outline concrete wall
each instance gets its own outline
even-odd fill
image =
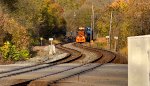
[[[150,61],[150,35],[147,35],[143,36],[138,36],[132,37],[128,37],[128,86],[150,86],[149,83],[149,79],[150,67],[149,69],[150,65],[149,63]]]

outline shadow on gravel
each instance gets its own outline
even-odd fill
[[[37,52],[39,52],[39,50],[35,50],[37,51],[31,51],[31,58],[37,56]]]

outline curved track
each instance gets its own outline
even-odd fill
[[[60,64],[59,60],[60,61],[67,58],[71,56],[71,54],[69,53],[63,58],[57,59],[52,61],[47,59],[46,61],[45,59],[45,61],[34,64],[27,66],[26,66],[15,68],[8,70],[0,71],[0,73],[1,75],[7,73],[16,71],[25,69],[29,68],[33,68],[38,66],[41,65],[48,64],[55,65],[53,64],[58,64],[58,61]],[[66,50],[62,49],[62,46],[61,48],[59,43],[57,46],[56,44],[56,47],[66,52],[68,52]],[[0,78],[4,78],[2,77],[0,76]]]
[[[79,44],[76,44],[72,45],[71,43],[70,47],[67,47],[67,48],[60,45],[57,45],[57,49],[58,48],[70,53],[69,55],[64,58],[52,63],[44,63],[40,64],[37,66],[25,68],[25,69],[23,68],[24,71],[22,73],[19,69],[19,72],[13,72],[15,71],[6,72],[10,74],[5,75],[5,73],[0,73],[3,74],[4,74],[0,81],[8,79],[15,79],[15,81],[12,81],[14,82],[8,85],[19,86],[27,86],[29,83],[29,86],[38,86],[47,85],[56,84],[54,83],[58,82],[63,79],[68,78],[72,76],[86,72],[98,67],[99,67],[104,64],[107,63],[111,62],[115,59],[115,55],[113,53],[107,52],[111,55],[108,57],[106,53],[104,55],[100,50],[87,47],[83,46]],[[60,66],[60,64],[65,63],[70,63],[72,62],[81,62],[78,66],[74,66],[70,68],[65,68],[62,70],[57,70],[54,68]],[[89,60],[84,60],[90,55],[94,55],[93,58],[89,59],[88,57]],[[95,63],[96,62],[100,62],[99,64],[95,64],[92,66],[90,66],[91,63]],[[27,79],[19,80],[20,77],[25,77],[29,79]],[[37,72],[40,72],[41,74],[36,75]],[[64,76],[59,76],[62,74],[67,74]],[[46,72],[45,74],[45,70],[49,70]],[[74,49],[69,49],[72,47]],[[75,46],[77,48],[74,50]],[[83,51],[83,50],[87,52],[86,53],[84,52]],[[92,52],[88,54],[87,54],[88,52]],[[51,72],[54,70],[56,72]],[[41,73],[44,72],[44,74]],[[107,56],[107,60],[106,58]],[[29,75],[31,76],[28,76]]]

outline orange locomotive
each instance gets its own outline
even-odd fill
[[[84,27],[80,27],[78,31],[77,30],[76,42],[81,43],[86,42],[85,32],[85,28]]]

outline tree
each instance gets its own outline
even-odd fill
[[[0,39],[2,43],[0,43],[0,45],[3,45],[0,52],[9,54],[8,53],[7,51],[11,50],[9,49],[5,51],[7,52],[2,52],[3,50],[3,46],[5,49],[5,44],[3,44],[4,42],[9,41],[13,47],[12,52],[13,56],[17,55],[17,59],[21,57],[19,56],[24,56],[26,57],[30,48],[30,46],[34,43],[35,45],[38,39],[39,41],[40,36],[42,36],[47,39],[55,35],[57,37],[64,35],[65,35],[66,23],[62,15],[63,11],[63,8],[57,3],[53,0],[10,0],[1,0],[2,3],[0,3],[0,31],[1,35]],[[17,53],[23,53],[23,54],[15,54]],[[8,56],[5,56],[3,53],[4,57],[6,57]],[[25,55],[23,55],[24,53],[25,53]]]
[[[0,0],[0,3],[5,5],[5,7],[6,5],[8,9],[12,11],[15,11],[16,9],[16,8],[14,4],[18,2],[18,0]]]
[[[150,11],[150,6],[148,5],[150,2],[149,0],[137,0],[136,2],[132,0],[131,1],[130,6],[129,10],[130,9],[127,13],[130,14],[126,17],[130,18],[130,23],[131,21],[130,27],[130,31],[132,31],[132,35],[142,35],[149,34],[150,32],[150,28],[148,24],[150,23],[149,19],[150,15],[149,17]]]
[[[114,15],[114,17],[113,21],[114,23],[113,24],[114,28],[113,26],[114,29],[112,34],[113,36],[117,36],[119,37],[118,41],[119,39],[118,44],[118,48],[123,48],[121,47],[127,46],[127,37],[129,36],[128,25],[129,27],[129,23],[130,22],[126,21],[125,14],[127,12],[128,8],[128,2],[125,0],[117,0],[110,5],[110,10],[113,11]]]
[[[40,36],[44,36],[42,37],[47,38],[54,36],[58,37],[62,35],[65,35],[66,28],[65,27],[66,23],[62,15],[63,11],[63,8],[58,4],[53,1],[49,0],[47,0],[49,1],[45,0],[42,7],[41,11],[42,19],[41,17],[42,21],[40,26],[40,30],[39,33],[40,31]]]
[[[58,2],[63,8],[64,6],[65,11],[70,10],[80,9],[78,8],[80,7],[84,4],[86,0],[56,0],[57,4]]]

